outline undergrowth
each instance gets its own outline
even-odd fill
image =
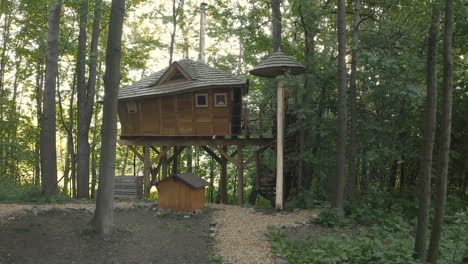
[[[417,209],[417,200],[412,193],[385,193],[376,191],[359,197],[345,205],[345,211],[346,215],[343,219],[338,216],[338,212],[334,208],[326,207],[319,209],[318,215],[313,222],[326,228],[331,228],[338,231],[343,230],[342,235],[336,236],[331,235],[303,241],[290,241],[283,230],[270,228],[270,236],[271,246],[275,254],[287,260],[291,263],[330,264],[339,264],[343,263],[356,264],[410,264],[422,263],[413,259],[414,237]],[[465,232],[468,228],[468,205],[466,200],[449,195],[447,203],[446,216],[441,241],[438,264],[457,264],[468,263],[468,237]],[[356,232],[344,232],[351,229]]]
[[[41,188],[33,185],[34,184],[18,184],[12,181],[0,180],[0,203],[22,203],[20,202],[29,203],[39,203],[43,204],[54,203],[60,203],[69,202],[71,199],[64,194],[60,193],[56,195],[47,195],[43,194]]]

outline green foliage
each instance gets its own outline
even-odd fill
[[[322,226],[329,227],[335,227],[343,225],[343,221],[339,215],[339,213],[338,209],[331,207],[327,207],[320,209],[317,218],[314,219],[313,222]]]
[[[369,235],[364,232],[357,237],[345,235],[334,237],[330,236],[306,242],[289,241],[281,231],[271,232],[271,244],[274,252],[286,259],[292,264],[297,263],[321,264],[325,263],[330,264],[346,263],[355,264],[385,264],[389,263],[396,264],[414,264],[419,263],[412,258],[412,240],[389,232],[381,232],[376,236]]]
[[[151,193],[150,191],[150,195],[148,199],[149,200],[158,200],[159,198],[158,199],[159,193],[156,191],[152,191]]]
[[[467,263],[462,261],[468,259],[468,237],[466,233],[468,229],[468,206],[466,208],[446,217],[445,222],[443,227],[442,240],[441,247],[439,253],[439,258],[443,260],[444,263]]]
[[[304,208],[302,209],[314,208],[314,202],[317,198],[315,193],[311,191],[307,190],[303,190],[305,191],[300,192],[295,195],[291,196],[286,203],[286,207],[289,208]]]
[[[336,210],[329,208],[321,209],[315,223],[343,231],[343,235],[322,237],[304,241],[288,241],[286,234],[278,229],[270,228],[271,245],[274,252],[292,263],[325,263],[329,264],[340,263],[352,263],[361,264],[373,263],[377,264],[396,263],[419,263],[412,258],[414,243],[414,212],[417,212],[416,205],[416,200],[411,193],[391,193],[372,191],[346,204],[346,211],[348,216],[343,219],[339,218]],[[445,221],[442,234],[438,263],[445,264],[462,264],[468,250],[468,238],[465,233],[468,228],[468,205],[466,200],[453,196],[449,196],[448,200],[450,204],[447,208]],[[350,231],[360,226],[359,230]]]
[[[53,203],[61,203],[68,202],[69,198],[64,194],[60,194],[51,196],[42,194],[42,191],[40,187],[36,187],[32,184],[25,184],[21,185],[7,180],[0,180],[0,202],[6,203],[21,202],[30,202],[46,204]]]
[[[87,227],[82,228],[80,234],[80,235],[82,238],[87,240],[92,238],[96,233],[95,229],[94,228],[90,226],[85,226]]]

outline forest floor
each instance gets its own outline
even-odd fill
[[[0,210],[4,220],[0,225],[0,263],[19,263],[23,264],[34,263],[110,263],[114,264],[123,263],[210,263],[210,244],[213,240],[209,237],[210,215],[209,210],[193,215],[160,212],[146,204],[118,203],[114,215],[114,230],[113,235],[107,238],[102,238],[94,234],[88,224],[92,218],[94,209],[92,205],[56,205],[34,206],[22,205],[18,207],[11,205],[0,205]]]
[[[86,203],[34,205],[18,204],[0,204],[0,263],[113,263],[197,263],[264,264],[275,263],[276,259],[271,250],[268,235],[268,226],[280,228],[305,226],[316,214],[313,210],[276,211],[272,209],[255,209],[229,205],[209,204],[206,209],[197,214],[180,214],[157,210],[155,202],[118,202],[114,204],[115,209],[114,220],[114,234],[108,238],[102,238],[94,234],[88,224],[94,214],[94,204]]]

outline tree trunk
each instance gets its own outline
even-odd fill
[[[417,259],[424,260],[426,256],[426,235],[428,227],[430,204],[431,176],[432,164],[432,158],[436,121],[437,80],[437,74],[436,70],[437,60],[437,43],[439,23],[439,1],[435,1],[433,7],[432,21],[429,31],[428,42],[427,65],[427,93],[424,130],[423,147],[420,164],[420,188],[419,208],[415,246],[415,256]]]
[[[88,122],[88,134],[89,136],[90,124],[93,113],[94,99],[96,92],[98,69],[98,44],[101,30],[100,27],[101,18],[102,0],[96,0],[95,3],[93,21],[92,33],[90,47],[90,56],[88,65],[89,69],[88,81],[87,86],[87,92],[85,108],[85,118]],[[95,140],[96,136],[96,128],[93,132],[93,143],[87,157],[89,158],[92,154],[91,161],[91,174],[91,198],[94,198],[96,184],[97,178],[96,167],[97,165],[96,144]],[[97,115],[99,111],[99,104],[95,111],[95,124],[97,124]],[[100,62],[99,67],[99,71],[102,65]]]
[[[85,110],[87,98],[85,71],[86,61],[87,32],[86,30],[88,18],[88,0],[80,0],[80,11],[78,45],[76,68],[77,84],[78,97],[77,98],[78,113],[77,128],[78,132],[77,135],[77,198],[89,198],[89,145],[88,138],[89,126],[86,121]]]
[[[238,191],[237,204],[239,205],[243,205],[244,203],[244,178],[243,171],[244,167],[243,162],[243,147],[242,145],[238,145],[238,155],[237,174],[238,178],[237,187]]]
[[[315,44],[314,38],[315,36],[315,32],[311,32],[308,27],[306,20],[302,12],[302,0],[301,0],[299,10],[301,18],[301,23],[304,30],[305,45],[304,58],[306,69],[304,84],[304,90],[303,99],[301,103],[306,109],[313,104],[313,92],[314,88],[313,75],[313,64]],[[299,131],[298,140],[300,158],[298,164],[298,174],[297,187],[299,190],[310,187],[312,176],[312,165],[304,160],[305,146],[307,139],[311,140],[312,132],[312,126],[303,128]]]
[[[192,170],[192,147],[190,146],[189,145],[186,149],[186,154],[187,170],[188,172],[192,172],[193,168]]]
[[[210,183],[210,202],[213,203],[214,201],[214,161],[212,157],[211,157],[209,165],[210,167],[209,166],[210,171],[209,172],[210,180],[209,185]]]
[[[128,146],[125,150],[123,161],[123,166],[122,166],[120,175],[125,176],[126,174],[127,162],[129,155],[129,149]]]
[[[60,0],[55,0],[51,7],[49,15],[49,22],[47,58],[43,104],[43,112],[41,126],[40,154],[41,158],[41,165],[42,187],[43,192],[47,194],[56,194],[58,190],[57,179],[57,170],[56,137],[56,102],[55,98],[56,92],[56,82],[58,70],[58,55],[59,33],[59,29],[61,14],[61,6],[62,4]]]
[[[341,215],[343,215],[343,211],[344,189],[346,181],[345,169],[346,161],[345,153],[346,154],[347,121],[346,106],[347,102],[346,87],[346,63],[345,59],[346,53],[346,33],[345,14],[346,4],[345,0],[339,0],[338,3],[338,58],[338,125],[337,151],[336,166],[337,167],[336,176],[336,186],[333,204],[338,210]]]
[[[452,105],[452,93],[453,71],[452,45],[453,25],[453,0],[446,0],[445,13],[444,34],[443,51],[444,65],[443,88],[443,98],[441,136],[441,146],[439,152],[438,181],[435,206],[435,216],[433,224],[427,260],[433,264],[437,262],[440,240],[445,212],[447,188],[447,180],[449,157],[451,133]]]
[[[184,0],[179,0],[180,1],[178,5],[176,4],[178,0],[173,0],[172,1],[172,31],[170,35],[169,57],[169,65],[171,65],[173,61],[174,48],[175,44],[175,39],[177,28],[177,26],[179,11],[182,7],[183,10]]]
[[[281,4],[281,0],[273,0],[271,1],[272,11],[272,36],[273,48],[273,52],[276,52],[281,50],[281,45],[282,25],[282,21],[281,8],[280,10]]]
[[[108,42],[106,60],[106,67],[104,81],[105,92],[103,105],[102,140],[100,170],[98,193],[96,204],[96,209],[93,221],[93,225],[95,229],[99,234],[110,235],[113,229],[113,197],[116,151],[117,125],[117,112],[118,92],[121,76],[120,64],[121,54],[122,30],[125,11],[125,0],[112,0],[111,10],[109,24]]]
[[[228,179],[227,178],[227,160],[222,154],[221,157],[221,161],[220,183],[220,190],[221,194],[220,195],[221,199],[221,203],[226,204],[228,203],[227,184]],[[227,152],[227,148],[226,146],[222,146],[222,149],[226,152]]]
[[[349,93],[350,99],[350,116],[351,114],[349,146],[348,153],[348,165],[347,198],[352,199],[355,195],[357,183],[357,165],[356,167],[357,159],[356,155],[357,153],[357,121],[358,123],[356,104],[357,104],[356,100],[357,80],[356,76],[357,70],[357,51],[359,43],[359,33],[360,11],[360,0],[354,0],[354,17],[353,30],[352,51],[350,81],[350,89]]]
[[[38,126],[39,130],[42,123],[42,108],[43,86],[43,77],[42,62],[38,61],[36,69],[36,85],[35,89],[36,113],[36,119]],[[39,186],[41,177],[40,156],[40,132],[35,137],[35,148],[34,146],[35,154],[35,158],[34,179],[34,185],[35,187]]]

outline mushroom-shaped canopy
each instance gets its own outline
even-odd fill
[[[283,52],[279,51],[272,55],[264,61],[255,67],[249,72],[253,75],[264,77],[273,78],[283,74],[297,75],[301,74],[305,72],[305,67],[296,61],[293,57],[285,55]]]

